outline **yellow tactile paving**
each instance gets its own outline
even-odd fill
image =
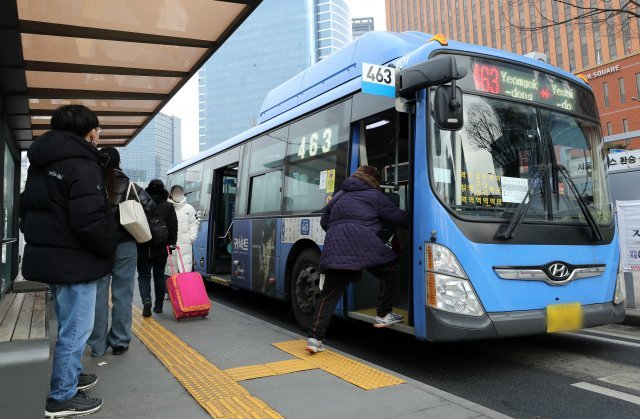
[[[296,372],[309,370],[318,368],[318,367],[302,359],[294,359],[290,360],[282,361],[265,364],[274,370],[279,374],[286,374]]]
[[[224,372],[237,381],[241,381],[272,376],[280,375],[314,369],[317,369],[318,367],[302,359],[293,359],[291,360],[281,361],[264,364],[239,367],[224,370]]]
[[[294,340],[272,344],[276,347],[325,371],[357,386],[366,390],[371,390],[401,384],[405,381],[403,380],[354,360],[331,351],[327,350],[323,352],[311,355],[306,350],[306,342],[303,340]]]
[[[132,330],[148,348],[165,366],[171,373],[212,417],[219,418],[283,418],[280,414],[259,399],[253,396],[233,378],[218,368],[192,348],[152,318],[143,318],[140,309],[134,306]]]

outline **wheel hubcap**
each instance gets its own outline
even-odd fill
[[[298,307],[307,315],[312,315],[314,309],[316,297],[320,292],[319,286],[320,278],[319,272],[315,266],[308,264],[303,267],[298,276],[296,282],[296,289],[295,296]]]

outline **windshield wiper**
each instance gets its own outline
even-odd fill
[[[594,235],[594,239],[597,241],[602,241],[603,237],[598,225],[583,199],[582,195],[578,192],[577,188],[565,166],[557,163],[556,167],[559,173],[563,175],[569,186],[569,189],[572,191],[576,198],[579,206],[586,219],[586,220],[592,231]]]
[[[531,204],[532,200],[530,198],[533,187],[538,183],[537,180],[545,174],[547,170],[545,165],[540,164],[536,173],[531,179],[525,196],[521,202],[518,205],[516,213],[507,227],[501,232],[496,235],[498,239],[508,240],[514,237],[516,230],[521,224]]]

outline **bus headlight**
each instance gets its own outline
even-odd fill
[[[427,277],[426,298],[428,306],[452,313],[475,316],[480,316],[484,314],[482,306],[466,274],[454,254],[446,246],[430,243],[426,245]]]
[[[622,268],[622,264],[619,264],[616,281],[616,287],[615,287],[613,303],[617,305],[623,302],[626,298],[626,289],[625,284],[624,273]]]

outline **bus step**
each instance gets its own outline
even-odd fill
[[[230,275],[209,275],[208,279],[210,281],[220,285],[229,286],[231,283]]]
[[[363,309],[354,311],[347,311],[347,317],[367,322],[372,324],[375,322],[376,314],[376,308],[371,308],[367,309]],[[394,312],[404,315],[404,322],[395,324],[387,327],[390,329],[396,330],[401,332],[413,335],[415,334],[414,328],[408,324],[408,313],[406,310],[394,308]]]

